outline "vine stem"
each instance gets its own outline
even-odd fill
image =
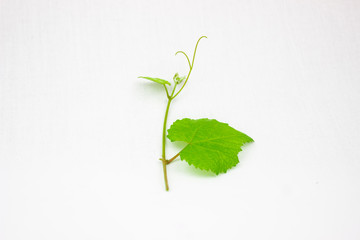
[[[166,144],[166,131],[167,121],[169,110],[169,109],[172,99],[171,97],[168,97],[168,101],[165,113],[164,121],[163,126],[162,144],[162,157],[163,171],[164,175],[165,187],[166,191],[169,191],[169,188],[167,174],[167,165],[165,148]]]
[[[182,90],[185,86],[188,80],[190,75],[193,68],[196,53],[197,47],[199,43],[202,38],[207,38],[206,36],[202,36],[197,41],[193,55],[192,61],[191,64],[189,58],[186,53],[182,51],[178,51],[175,55],[178,53],[180,53],[184,54],[187,59],[190,68],[188,74],[184,83],[178,92],[175,95],[175,91],[177,86],[176,80],[171,95],[169,95],[169,92],[166,86],[164,85],[168,101],[166,108],[163,126],[162,143],[162,161],[164,178],[165,186],[166,191],[169,191],[169,187],[167,175],[167,164],[171,163],[173,160],[179,156],[180,152],[172,158],[170,160],[166,160],[166,136],[167,122],[169,110],[171,102]]]
[[[166,191],[169,191],[169,187],[167,175],[167,165],[168,163],[166,159],[166,136],[167,122],[169,110],[171,102],[174,98],[174,95],[177,85],[175,82],[171,95],[168,94],[168,91],[166,91],[167,93],[168,101],[165,113],[164,121],[163,125],[162,144],[162,157],[163,171],[164,175],[165,187]],[[166,87],[165,85],[165,89],[167,90]]]

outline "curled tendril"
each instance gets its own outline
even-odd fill
[[[191,66],[192,65],[193,68],[196,53],[197,49],[197,47],[199,43],[202,38],[208,38],[205,36],[203,36],[199,38],[196,44],[193,56],[192,62]]]
[[[178,53],[180,53],[184,54],[187,59],[190,69],[192,68],[192,66],[188,57],[186,53],[182,51],[179,51],[175,53],[175,57]]]
[[[191,64],[189,58],[185,52],[181,51],[176,52],[175,54],[176,56],[179,52],[180,53],[184,54],[187,59],[190,69],[188,74],[187,75],[186,79],[184,83],[180,89],[172,98],[175,98],[182,90],[186,84],[189,78],[191,72],[193,68],[195,57],[197,49],[199,43],[202,38],[208,38],[205,36],[203,36],[199,38],[196,44],[193,55],[193,56]]]

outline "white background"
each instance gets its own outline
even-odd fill
[[[242,239],[310,240],[315,239],[360,239],[360,125],[360,0],[304,0],[236,1],[94,0],[0,0],[0,240],[151,239],[155,240]],[[214,118],[227,123],[254,138],[255,143],[248,145],[239,155],[240,163],[226,174],[217,176],[199,171],[178,160],[168,167],[170,191],[165,193],[161,165],[161,132],[166,100],[162,87],[136,77],[142,75],[171,79],[174,73],[187,74],[187,63],[183,56],[174,56],[175,51],[182,50],[191,55],[197,39],[203,35],[209,36],[200,42],[193,72],[187,86],[170,107],[169,124],[179,118]],[[168,146],[168,157],[181,148]]]

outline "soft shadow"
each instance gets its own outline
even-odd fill
[[[251,142],[253,143],[247,143],[241,147],[242,149],[243,150],[239,152],[238,156],[239,162],[237,166],[241,163],[246,162],[248,157],[246,156],[249,154],[251,154],[251,149],[254,148],[255,142]]]
[[[134,84],[135,86],[136,91],[142,95],[143,96],[150,95],[154,95],[154,96],[163,94],[165,93],[163,85],[159,84],[144,80],[143,82],[142,79],[138,79],[139,81]]]
[[[188,165],[186,169],[187,173],[190,175],[202,177],[206,177],[211,178],[218,176],[215,173],[208,171],[198,169],[191,165],[189,165],[186,163]]]
[[[185,174],[186,175],[198,177],[203,177],[212,178],[217,176],[217,175],[209,171],[200,170],[200,169],[193,167],[195,166],[190,165],[185,161],[181,161],[179,157],[177,160],[174,160],[173,164],[178,166],[176,166],[177,171],[179,171]]]
[[[171,143],[172,144],[174,148],[178,149],[180,152],[187,144],[186,142],[176,141]]]

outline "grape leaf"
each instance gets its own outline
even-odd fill
[[[189,165],[193,165],[197,168],[214,172],[215,174],[224,173],[229,169],[233,167],[239,163],[237,154],[242,150],[241,146],[254,140],[245,134],[229,126],[228,124],[220,122],[214,119],[209,119],[205,118],[195,120],[187,118],[175,121],[168,130],[168,138],[172,141],[183,141],[189,144],[180,152],[180,159],[187,161]]]
[[[141,78],[153,81],[157,83],[163,84],[164,85],[166,84],[171,85],[170,82],[167,81],[163,79],[158,78],[154,78],[148,77],[139,76],[138,78]]]

